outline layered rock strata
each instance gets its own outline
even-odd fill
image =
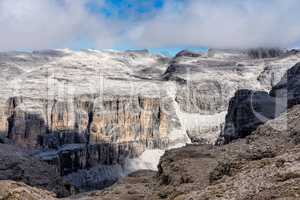
[[[77,52],[66,50],[51,50],[47,51],[28,53],[17,52],[7,53],[1,53],[0,58],[1,71],[0,92],[0,130],[1,138],[11,139],[16,145],[32,150],[34,155],[47,162],[56,165],[62,175],[70,175],[102,165],[111,166],[118,164],[123,170],[125,161],[141,156],[143,152],[152,149],[166,149],[174,146],[183,145],[190,141],[198,143],[215,143],[224,126],[225,116],[230,99],[238,89],[268,90],[279,81],[277,77],[287,69],[300,60],[298,52],[278,53],[274,51],[260,51],[256,53],[252,50],[253,57],[243,51],[218,51],[198,54],[186,52],[182,52],[172,59],[162,56],[152,55],[146,51],[113,52],[97,51],[92,50]]]

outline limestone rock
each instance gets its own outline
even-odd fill
[[[151,149],[163,150],[176,146],[182,146],[191,141],[201,143],[215,143],[224,125],[226,112],[231,98],[238,89],[267,90],[276,82],[271,75],[281,64],[285,63],[283,68],[287,69],[300,60],[299,53],[286,54],[271,58],[252,59],[247,56],[241,56],[240,52],[229,52],[204,53],[199,56],[190,56],[189,52],[172,59],[147,52],[134,52],[95,51],[91,50],[76,52],[68,50],[50,50],[29,53],[15,52],[0,54],[0,122],[0,134],[2,138],[8,138],[17,145],[34,152],[37,157],[55,166],[62,175],[81,174],[98,165],[123,165],[125,160],[140,157],[144,151]]]
[[[144,138],[148,134],[157,135],[157,128],[162,137],[179,131],[183,135],[188,131],[195,141],[205,141],[213,143],[219,132],[224,120],[217,125],[210,127],[204,127],[199,123],[193,125],[185,123],[196,116],[197,119],[217,116],[226,111],[230,99],[237,89],[253,89],[266,90],[276,83],[273,73],[278,77],[299,60],[298,52],[280,55],[274,54],[272,59],[260,59],[254,60],[248,57],[241,56],[241,51],[216,51],[210,50],[208,54],[204,53],[197,57],[185,56],[187,52],[181,52],[183,56],[178,56],[173,59],[154,55],[144,51],[139,52],[131,51],[123,53],[119,52],[91,51],[74,52],[67,50],[52,50],[29,53],[15,52],[1,54],[1,76],[0,130],[1,134],[14,140],[19,145],[29,148],[35,148],[40,146],[54,148],[66,143],[87,143],[91,134],[91,140],[96,141],[102,138],[108,139],[111,135],[104,136],[108,130],[115,130],[114,137],[119,137],[119,141],[125,141],[133,138],[135,132],[145,131]],[[135,111],[139,109],[144,110],[142,101],[152,104],[155,113]],[[238,56],[225,56],[230,53]],[[142,115],[141,124],[137,122]],[[159,113],[161,120],[157,119]],[[123,130],[126,134],[122,132],[117,130]],[[181,143],[186,139],[182,138]],[[122,109],[126,111],[122,114]],[[32,124],[29,129],[28,124]]]

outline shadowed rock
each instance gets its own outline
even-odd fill
[[[40,188],[49,190],[55,193],[59,196],[67,196],[71,194],[71,186],[63,181],[58,171],[52,166],[40,161],[39,159],[34,158],[28,154],[24,150],[14,146],[5,144],[0,144],[0,180],[10,180],[21,181],[29,185]]]
[[[277,98],[281,99],[282,103],[287,103],[289,107],[293,107],[292,106],[300,103],[300,63],[299,63],[295,65],[295,66],[288,70],[284,76],[278,84],[274,86],[270,92],[270,95]]]
[[[226,120],[223,134],[225,141],[223,142],[228,143],[232,140],[245,137],[250,134],[260,125],[264,123],[268,120],[272,119],[276,117],[276,103],[275,99],[271,97],[268,93],[264,92],[247,90],[239,90],[231,100],[229,104],[228,112],[226,116]]]
[[[243,90],[237,91],[235,95],[231,100],[228,109],[223,136],[224,138],[224,142],[227,143],[235,139],[242,138],[248,135],[253,131],[260,125],[286,111],[286,109],[300,103],[300,64],[298,63],[290,69],[287,72],[283,77],[280,82],[273,87],[269,94],[265,92],[252,91],[248,90]]]
[[[255,59],[256,59],[273,58],[285,55],[286,51],[283,50],[278,48],[258,48],[254,49],[251,49],[246,51],[246,52],[250,58]]]
[[[181,51],[175,55],[175,58],[182,57],[198,57],[203,56],[201,55],[203,54],[194,52],[187,50],[183,50]]]

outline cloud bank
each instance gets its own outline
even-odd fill
[[[141,23],[135,27],[130,34],[131,38],[139,46],[150,46],[154,47],[165,46],[198,46],[222,48],[239,48],[269,46],[274,47],[288,47],[296,45],[300,42],[300,1],[298,0],[187,0],[185,1],[169,1],[161,12],[157,14],[155,18]]]
[[[96,44],[99,48],[111,47],[118,39],[116,27],[113,27],[118,23],[111,23],[110,21],[99,15],[95,15],[89,12],[86,6],[90,1],[86,0],[6,0],[0,0],[0,25],[1,29],[0,34],[0,50],[30,49],[62,48],[74,45],[74,43],[82,40],[89,41]],[[100,0],[98,4],[102,4]]]
[[[97,48],[115,48],[127,46],[139,48],[172,47],[188,46],[193,47],[237,48],[260,47],[264,46],[277,47],[289,47],[300,46],[300,0],[166,0],[162,8],[151,10],[151,14],[140,13],[140,19],[137,12],[128,11],[128,17],[113,17],[109,17],[102,13],[91,12],[86,5],[91,2],[96,3],[101,7],[108,9],[106,2],[101,0],[0,0],[0,50],[31,49],[60,48],[71,47],[83,41]],[[134,14],[134,18],[129,16]]]

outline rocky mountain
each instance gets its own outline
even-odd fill
[[[237,126],[234,137],[228,138],[227,144],[218,146],[208,145],[189,145],[185,147],[167,151],[161,158],[157,175],[148,172],[142,172],[136,173],[104,191],[86,194],[77,198],[82,200],[95,199],[166,199],[183,200],[226,199],[230,200],[255,199],[300,199],[300,164],[299,160],[300,150],[299,146],[300,142],[299,123],[300,107],[297,100],[297,93],[300,89],[298,85],[299,63],[289,69],[281,81],[269,93],[244,90],[237,91],[231,101],[226,119],[225,132],[228,123],[234,121]],[[282,103],[284,98],[289,110],[280,110],[279,114],[274,114],[275,107],[274,98]],[[269,120],[258,123],[259,116],[252,114],[259,111],[262,116],[270,116]],[[255,109],[249,110],[251,103]],[[249,98],[254,99],[249,104]],[[284,90],[285,97],[281,95]]]
[[[29,156],[52,165],[55,169],[74,190],[83,191],[102,188],[112,184],[120,178],[138,170],[156,170],[159,159],[165,150],[191,143],[206,144],[195,148],[204,152],[223,137],[228,144],[233,139],[247,136],[266,121],[256,120],[255,116],[248,115],[250,110],[245,109],[254,102],[255,108],[259,113],[264,113],[269,120],[278,116],[271,109],[274,97],[267,94],[269,90],[284,87],[281,79],[287,70],[300,61],[300,54],[296,51],[286,51],[274,49],[254,49],[250,50],[211,50],[207,53],[180,52],[173,58],[150,54],[148,51],[130,51],[124,52],[87,50],[78,52],[67,50],[53,50],[28,53],[24,52],[0,53],[0,134],[3,142],[12,143],[27,152]],[[176,186],[177,182],[189,183],[192,178],[187,177],[164,180],[164,168],[173,165],[169,164],[164,166],[164,159],[169,153],[165,154],[158,169],[161,181]],[[179,149],[183,156],[203,157],[201,153],[185,153],[184,149]],[[196,163],[203,168],[208,167],[201,159]],[[143,178],[141,174],[131,180]],[[251,90],[257,91],[253,97]],[[189,167],[196,168],[194,162]],[[248,119],[252,124],[245,124]],[[235,126],[234,132],[229,128]],[[147,176],[154,173],[147,172]],[[292,74],[297,73],[290,69]],[[266,115],[265,110],[270,110]],[[194,187],[194,181],[190,185]],[[23,188],[28,186],[19,185]]]
[[[269,93],[265,92],[258,91],[244,90],[240,90],[236,92],[234,97],[231,99],[226,117],[224,131],[221,137],[223,137],[225,144],[235,139],[242,138],[252,133],[259,125],[263,124],[269,120],[275,118],[286,111],[287,109],[299,104],[299,87],[300,65],[298,62],[296,65],[287,70],[287,71],[282,78],[272,89]]]
[[[215,143],[224,126],[225,118],[230,101],[230,99],[234,96],[236,91],[244,89],[258,91],[263,91],[267,92],[280,81],[285,72],[299,61],[298,52],[290,52],[282,53],[276,57],[267,58],[260,59],[260,57],[255,59],[245,50],[241,51],[233,50],[228,51],[220,50],[211,50],[206,54],[198,54],[198,57],[192,56],[177,56],[171,61],[170,65],[162,77],[168,81],[173,81],[177,83],[177,88],[175,96],[175,100],[181,111],[178,115],[182,125],[187,132],[192,141],[196,142],[211,143]],[[265,54],[266,50],[262,49],[258,49],[256,54]],[[188,55],[188,53],[178,53],[181,54]]]

